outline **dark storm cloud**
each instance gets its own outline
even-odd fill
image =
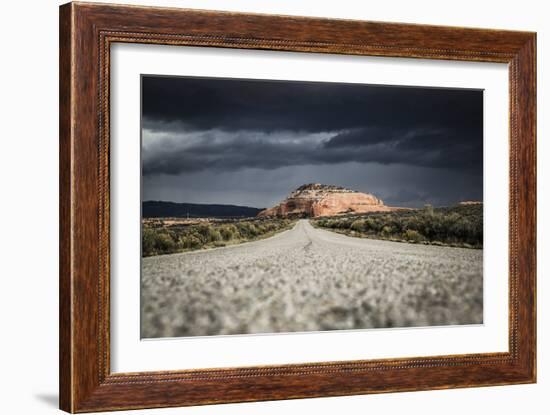
[[[359,84],[210,79],[206,78],[181,78],[144,76],[142,82],[144,126],[163,130],[163,125],[168,127],[183,123],[189,128],[197,130],[220,129],[228,131],[255,130],[264,132],[286,130],[313,132],[351,130],[355,128],[392,126],[413,127],[432,125],[436,120],[438,124],[455,129],[481,128],[482,122],[482,94],[477,90],[375,86]]]
[[[182,136],[179,141],[173,141],[169,152],[158,151],[145,159],[144,174],[164,173],[169,174],[208,168],[227,170],[249,167],[270,169],[288,165],[326,163],[331,164],[349,160],[361,162],[402,163],[419,166],[474,169],[480,172],[482,148],[482,92],[475,90],[441,89],[437,88],[379,87],[370,85],[188,78],[143,77],[143,130],[150,133],[160,132]],[[216,142],[200,141],[190,145],[183,132],[190,136],[195,132],[225,133],[231,138]],[[318,133],[332,135],[322,142],[300,141],[299,137]],[[297,136],[297,141],[279,140],[279,136],[291,133]]]
[[[401,136],[405,133],[394,128],[391,129],[378,127],[369,127],[365,128],[359,128],[345,131],[330,138],[324,145],[325,148],[335,148],[358,147],[362,147],[396,139],[396,135]]]
[[[290,143],[275,136],[266,135],[259,138],[259,134],[238,133],[225,136],[223,140],[213,140],[208,137],[212,134],[222,136],[224,132],[218,131],[203,135],[197,140],[191,143],[187,142],[172,142],[171,145],[157,147],[144,157],[143,174],[175,174],[205,170],[231,171],[246,168],[276,169],[282,166],[306,164],[311,161],[315,163],[315,155],[311,153],[316,151],[310,143],[304,142]]]
[[[162,140],[144,156],[143,174],[175,174],[212,169],[223,171],[237,170],[243,168],[257,168],[266,170],[295,165],[337,164],[350,161],[389,164],[395,163],[415,166],[463,169],[467,172],[480,172],[482,165],[482,140],[470,141],[449,129],[421,129],[408,131],[389,128],[384,131],[379,128],[368,128],[342,132],[325,138],[321,135],[311,135],[283,132],[266,134],[257,132],[241,132],[229,133],[221,131],[210,131],[193,140],[193,133],[187,133],[188,140],[170,140],[169,145],[162,145]],[[216,135],[217,141],[211,138]]]
[[[363,166],[354,172],[369,171],[375,165],[392,172],[400,171],[399,178],[385,181],[378,170],[376,180],[368,186],[385,183],[376,192],[385,194],[394,205],[419,205],[428,200],[439,203],[483,197],[483,93],[479,90],[380,86],[353,84],[143,76],[142,81],[142,169],[145,195],[173,200],[175,196],[164,196],[181,192],[177,183],[183,183],[188,178],[208,177],[198,194],[205,200],[234,198],[234,189],[214,190],[213,176],[219,181],[232,177],[245,184],[238,194],[259,206],[267,206],[275,196],[259,196],[256,179],[265,178],[266,182],[261,181],[266,189],[274,187],[268,178],[275,172],[287,171],[292,185],[308,181],[319,181],[323,171],[330,170],[330,183],[359,189],[364,181],[354,181],[349,175],[351,165]],[[397,184],[417,170],[427,172],[415,182],[418,189],[408,193]],[[434,181],[437,177],[447,180],[444,184]],[[187,195],[179,201],[189,201],[192,195]]]

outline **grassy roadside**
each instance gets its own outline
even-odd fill
[[[142,221],[142,257],[192,251],[238,244],[270,237],[278,233],[293,228],[295,220],[283,219],[253,219],[241,219],[218,221],[204,221],[190,224],[166,220]]]
[[[350,236],[420,244],[483,249],[483,207],[480,203],[476,205],[462,205],[438,208],[427,207],[422,209],[410,210],[403,210],[387,213],[372,213],[321,218],[309,221],[314,226]]]

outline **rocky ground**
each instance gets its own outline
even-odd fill
[[[189,253],[143,258],[142,275],[142,334],[143,338],[352,329],[482,323],[483,309],[482,250],[430,246],[355,238],[313,228],[307,220],[300,220],[294,228],[267,239],[235,246]]]

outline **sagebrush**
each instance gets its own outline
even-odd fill
[[[403,210],[387,213],[372,213],[324,218],[314,220],[312,224],[322,228],[326,228],[353,236],[393,240],[415,243],[424,243],[477,248],[483,248],[483,204],[461,205],[450,207],[435,208],[428,206],[422,209]]]
[[[142,256],[149,256],[174,253],[206,248],[219,247],[253,240],[270,236],[276,233],[290,228],[294,221],[287,219],[246,219],[248,220],[207,221],[197,224],[168,224],[162,220],[151,222],[142,222]]]

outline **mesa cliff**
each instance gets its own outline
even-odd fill
[[[287,217],[291,216],[300,217],[310,217],[331,216],[344,214],[391,211],[395,209],[384,205],[383,201],[371,194],[359,192],[338,186],[313,183],[303,185],[294,190],[288,197],[276,206],[271,208],[266,209],[258,213],[258,217]]]

